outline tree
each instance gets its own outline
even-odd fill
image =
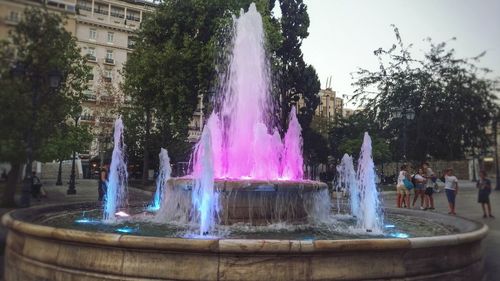
[[[302,40],[308,37],[309,17],[307,11],[307,7],[302,0],[279,0],[279,3],[282,15],[279,21],[281,26],[282,40],[280,45],[275,52],[274,60],[273,64],[277,70],[278,86],[278,94],[280,102],[280,114],[279,118],[282,129],[286,129],[291,106],[298,105],[298,101],[302,98],[305,104],[298,109],[299,120],[303,129],[306,129],[310,123],[315,110],[319,103],[319,95],[320,85],[315,68],[305,63],[301,49]],[[271,1],[271,8],[274,7],[274,1]],[[304,137],[305,145],[309,140]]]
[[[388,142],[384,136],[380,134],[380,130],[376,122],[373,121],[366,112],[361,111],[347,118],[340,118],[334,125],[329,132],[330,139],[329,137],[332,156],[339,162],[345,153],[351,155],[355,159],[359,158],[359,155],[363,140],[364,133],[368,132],[372,140],[372,156],[375,162],[384,162],[391,159],[391,153]]]
[[[404,45],[398,29],[394,27],[397,43],[387,50],[381,48],[373,52],[380,60],[380,69],[373,71],[362,69],[357,71],[354,84],[357,88],[354,97],[366,110],[366,114],[377,123],[381,134],[390,141],[390,146],[394,156],[401,155],[403,134],[407,133],[408,158],[415,160],[425,160],[428,155],[443,159],[459,159],[464,157],[464,152],[489,145],[489,140],[485,130],[491,124],[493,112],[497,112],[495,89],[498,81],[488,79],[484,74],[489,72],[474,65],[484,54],[471,58],[457,58],[453,49],[448,49],[446,42],[435,44],[429,39],[430,46],[423,59],[416,59],[410,54],[411,45]],[[402,118],[394,118],[394,112],[397,108],[404,113],[411,110],[415,112],[415,119],[406,121]]]
[[[0,98],[2,102],[2,110],[0,114],[0,123],[3,128],[0,133],[0,161],[10,162],[12,166],[6,191],[4,195],[3,206],[15,206],[14,198],[17,179],[20,174],[21,164],[27,161],[29,169],[33,159],[39,158],[43,146],[56,130],[57,126],[66,119],[72,108],[79,105],[85,89],[89,70],[77,46],[75,38],[63,28],[63,19],[58,14],[50,13],[46,9],[32,8],[26,10],[21,21],[9,34],[9,40],[0,45]],[[63,82],[57,87],[51,87],[50,75],[55,72],[59,73]]]

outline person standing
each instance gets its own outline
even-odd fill
[[[456,215],[455,208],[455,202],[456,196],[458,192],[458,179],[453,174],[453,169],[449,168],[448,167],[445,171],[445,191],[446,195],[449,205],[449,210],[450,210],[448,214],[455,215]]]
[[[424,196],[424,191],[426,180],[423,176],[424,173],[422,168],[419,168],[417,173],[413,176],[413,182],[415,186],[414,191],[415,189],[415,195],[413,201],[412,206],[414,209],[417,200],[420,196],[420,209],[422,210],[426,209],[424,207],[424,200],[425,194]]]
[[[434,202],[433,198],[434,188],[434,183],[433,179],[435,178],[435,175],[433,171],[430,167],[428,162],[424,162],[422,165],[423,173],[423,177],[424,177],[426,181],[425,185],[426,187],[424,192],[425,198],[424,197],[425,205],[424,209],[434,210]]]
[[[407,165],[402,165],[398,176],[397,184],[396,189],[397,187],[397,207],[400,208],[402,207],[404,202],[406,208],[410,208],[410,193],[409,189],[405,186],[404,181],[405,179],[409,180],[407,169]]]
[[[481,171],[480,172],[480,178],[476,186],[478,189],[478,203],[481,203],[482,208],[483,212],[483,218],[487,218],[487,214],[490,218],[494,218],[491,211],[491,206],[489,196],[491,192],[491,182],[487,177],[486,179],[487,173],[483,170]]]
[[[107,163],[105,163],[101,169],[99,174],[98,191],[98,199],[99,201],[103,201],[104,198],[107,191],[107,185],[109,169],[109,164]]]

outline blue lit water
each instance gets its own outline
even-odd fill
[[[218,225],[209,236],[199,235],[199,225],[185,225],[162,223],[153,223],[149,220],[154,216],[142,208],[129,209],[130,217],[119,218],[114,224],[101,223],[102,211],[97,209],[85,212],[78,210],[62,213],[52,214],[35,221],[40,224],[71,229],[128,235],[186,238],[195,239],[215,239],[219,238],[234,239],[268,239],[319,240],[326,239],[330,240],[347,239],[392,238],[425,237],[458,233],[457,229],[431,220],[427,218],[422,218],[397,214],[386,214],[384,218],[385,223],[383,234],[363,232],[356,228],[356,219],[348,215],[333,215],[330,223],[314,224],[288,224],[284,223],[256,226],[245,224],[237,224],[229,226]]]

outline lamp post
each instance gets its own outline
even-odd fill
[[[404,109],[400,108],[396,108],[394,109],[393,110],[393,116],[396,118],[403,118],[403,161],[406,162],[407,158],[407,124],[408,120],[413,120],[415,117],[415,112],[413,109],[409,108]]]
[[[76,179],[75,171],[76,151],[77,150],[73,150],[72,164],[71,171],[70,179],[68,188],[67,193],[68,195],[72,195],[76,194],[75,177]],[[75,130],[78,126],[78,122],[81,116],[81,114],[77,114],[79,115],[74,116],[75,126]]]
[[[20,203],[22,207],[29,207],[30,205],[32,182],[33,145],[33,137],[34,129],[38,114],[38,104],[40,85],[39,85],[41,78],[38,73],[28,73],[23,63],[18,60],[11,69],[11,76],[20,78],[29,77],[33,84],[32,86],[31,99],[31,118],[26,135],[27,146],[26,147],[26,158],[25,174],[24,176]],[[59,88],[62,77],[61,72],[54,70],[48,73],[49,90],[54,90]]]
[[[496,186],[495,190],[500,190],[500,170],[498,158],[498,118],[496,115],[493,123],[494,129],[493,127],[494,134],[494,138],[495,154],[495,158],[496,176]]]

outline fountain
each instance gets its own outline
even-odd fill
[[[167,150],[163,148],[161,148],[159,156],[159,172],[158,176],[156,180],[156,190],[154,195],[153,202],[149,205],[148,210],[152,211],[156,211],[160,209],[161,203],[163,201],[165,190],[165,186],[171,175],[170,159]]]
[[[120,118],[115,122],[115,139],[108,191],[104,208],[95,202],[45,206],[13,211],[2,217],[2,223],[9,229],[5,254],[5,280],[257,280],[479,280],[481,276],[481,241],[489,229],[483,224],[461,218],[429,212],[387,209],[382,212],[376,188],[370,136],[365,134],[356,172],[351,157],[345,155],[339,167],[339,184],[350,193],[350,212],[334,212],[328,186],[324,183],[303,179],[303,170],[301,130],[294,108],[290,113],[288,128],[282,139],[272,119],[273,105],[269,92],[269,64],[265,56],[262,20],[253,4],[235,20],[230,61],[214,107],[193,154],[193,170],[191,175],[183,178],[169,178],[168,154],[163,149],[160,154],[160,170],[153,202],[126,206],[127,202],[124,192],[127,186],[123,139],[123,125]]]
[[[128,175],[126,162],[125,161],[125,146],[123,142],[123,123],[120,116],[115,122],[114,127],[114,148],[112,154],[112,161],[109,170],[109,178],[107,184],[107,189],[104,200],[105,202],[103,216],[103,220],[110,223],[115,222],[115,215],[120,207],[126,206],[126,199],[127,191],[126,193]]]

